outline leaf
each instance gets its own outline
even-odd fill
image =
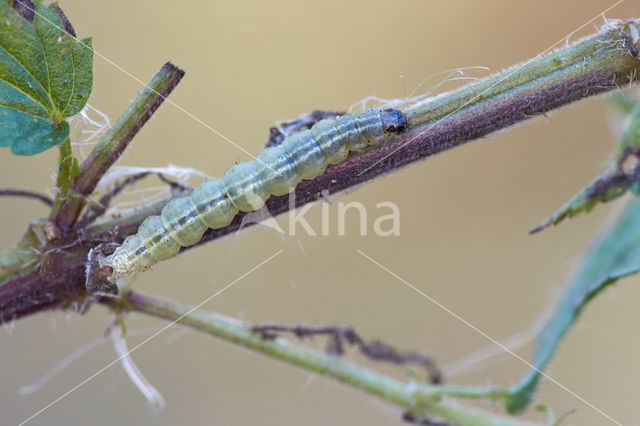
[[[627,124],[614,153],[612,164],[608,171],[596,179],[587,187],[580,192],[551,216],[533,229],[531,233],[537,232],[551,225],[557,224],[564,219],[573,217],[583,212],[589,212],[597,205],[617,198],[623,195],[630,189],[637,195],[640,190],[640,166],[637,161],[640,156],[640,101],[636,101],[630,111]],[[625,162],[630,159],[636,159],[636,164],[625,169]]]
[[[61,143],[69,136],[69,125],[65,119],[78,113],[85,105],[92,89],[92,79],[93,53],[90,39],[76,40],[74,31],[69,21],[56,3],[47,6],[40,0],[33,2],[29,0],[0,0],[0,146],[10,146],[13,153],[20,155],[34,155]]]
[[[7,140],[11,140],[12,152],[18,155],[32,155],[46,150],[63,142],[69,136],[69,125],[65,120],[57,126],[52,126],[49,120],[33,116],[8,108],[0,108],[0,145],[5,146],[2,142]]]
[[[530,231],[530,233],[536,233],[549,226],[557,224],[566,218],[571,218],[583,212],[587,213],[600,203],[604,203],[617,198],[623,195],[630,189],[637,194],[640,181],[640,167],[636,164],[628,173],[616,168],[611,169],[596,179],[587,187],[577,194],[550,217]]]
[[[532,370],[523,378],[521,382],[510,390],[506,399],[507,410],[513,414],[522,411],[530,401],[540,378],[540,371],[546,367],[564,336],[575,322],[585,305],[607,286],[626,276],[640,271],[640,200],[635,199],[626,209],[614,225],[597,238],[583,258],[577,274],[564,291],[553,315],[542,331],[536,343]]]

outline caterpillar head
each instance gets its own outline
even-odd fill
[[[406,117],[401,111],[393,109],[387,109],[380,112],[383,124],[383,128],[385,132],[392,133],[400,133],[404,131],[408,127],[408,122]]]

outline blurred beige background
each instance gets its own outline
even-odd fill
[[[255,322],[353,324],[363,335],[431,354],[444,365],[488,344],[487,340],[356,253],[360,249],[497,340],[525,330],[553,300],[576,261],[612,209],[608,206],[532,237],[526,232],[600,172],[613,145],[612,114],[602,99],[592,99],[486,140],[476,142],[409,168],[341,197],[339,201],[360,201],[370,209],[369,230],[379,201],[393,201],[401,209],[401,237],[359,237],[356,215],[349,216],[347,237],[337,237],[337,205],[330,206],[332,237],[283,237],[268,229],[254,229],[191,252],[136,279],[135,288],[195,305],[280,249],[284,253],[207,304],[206,308]],[[170,99],[254,154],[260,151],[272,123],[318,108],[343,109],[371,94],[394,99],[402,95],[401,74],[407,92],[429,75],[460,66],[487,66],[494,72],[540,53],[613,3],[603,0],[518,2],[506,1],[330,1],[316,2],[124,1],[94,2],[63,0],[62,5],[80,37],[93,36],[95,50],[145,82],[168,59],[186,70],[186,77]],[[195,332],[174,328],[149,342],[132,356],[166,400],[167,408],[159,415],[151,410],[117,364],[31,421],[31,425],[172,425],[327,424],[398,425],[401,411],[360,393]],[[564,343],[547,373],[625,425],[638,422],[637,397],[640,391],[638,320],[639,278],[623,280],[592,303]],[[110,316],[102,307],[95,307],[85,316],[59,312],[37,315],[0,330],[0,424],[17,424],[116,358],[109,342],[96,347],[30,396],[19,396],[19,387],[33,382],[68,354],[103,334]],[[139,136],[119,164],[142,166],[184,165],[219,177],[234,161],[247,161],[246,155],[173,106],[165,105]],[[90,103],[115,121],[142,86],[98,55],[95,59],[95,84]],[[33,158],[19,158],[0,150],[1,187],[52,188],[56,149]],[[34,201],[4,199],[0,211],[1,250],[11,247],[30,221],[47,213]],[[609,425],[605,418],[554,384],[544,383],[536,401],[551,404],[558,413],[575,410],[567,425]],[[452,383],[512,385],[526,370],[526,366],[508,355],[476,372],[453,378]],[[606,16],[627,18],[640,16],[638,4],[627,0]],[[127,321],[130,329],[143,328],[158,322],[132,314]],[[313,227],[320,228],[321,210],[319,204],[306,216]],[[407,369],[383,368],[400,379],[407,376]],[[530,360],[529,344],[516,352]],[[530,409],[528,419],[543,420]],[[591,33],[593,22],[577,35]],[[131,347],[143,337],[130,338]]]

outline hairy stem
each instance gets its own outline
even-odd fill
[[[640,70],[640,59],[636,56],[640,46],[640,40],[634,38],[640,31],[640,19],[610,25],[593,35],[545,56],[538,57],[488,78],[454,91],[428,99],[406,110],[410,129],[399,137],[394,137],[372,150],[330,168],[318,178],[300,183],[293,194],[270,198],[265,204],[271,215],[276,215],[364,183],[413,163],[537,116],[572,102],[634,83]],[[102,223],[87,230],[88,235],[100,237],[117,227],[119,239],[135,231],[140,222],[149,214],[158,214],[166,201],[148,206],[135,213]],[[199,244],[236,232],[240,227],[245,214],[239,213],[228,227],[208,230]]]
[[[271,197],[266,206],[275,215],[372,180],[379,176],[580,99],[635,82],[640,65],[638,54],[640,47],[640,20],[611,24],[596,34],[556,51],[455,91],[424,101],[405,110],[410,125],[408,131],[398,137],[394,136],[377,147],[331,168],[314,180],[302,182],[291,196]],[[16,249],[0,257],[0,323],[49,308],[79,307],[85,296],[85,268],[88,251],[102,241],[119,241],[132,232],[147,215],[158,213],[164,203],[146,206],[136,213],[84,229],[74,228],[80,214],[101,177],[117,159],[136,134],[182,77],[183,72],[168,63],[115,125],[102,139],[83,164],[80,172],[66,192],[60,191],[61,200],[53,218],[57,228],[51,228],[52,223],[33,223]],[[100,300],[114,309],[127,309],[181,323],[268,356],[333,379],[405,408],[413,416],[431,415],[460,425],[502,425],[518,423],[477,412],[452,404],[450,397],[504,400],[504,391],[487,388],[450,387],[402,382],[281,339],[267,340],[238,321],[136,293],[128,293],[124,300],[106,299]],[[228,227],[207,231],[201,243],[235,232],[240,227],[244,215],[240,213]]]
[[[212,335],[264,355],[332,379],[392,403],[407,410],[416,417],[429,415],[439,417],[455,424],[496,426],[501,425],[525,425],[512,419],[505,419],[465,408],[449,402],[444,401],[444,397],[450,396],[498,400],[504,397],[504,391],[487,388],[472,388],[431,385],[424,383],[404,383],[357,365],[344,362],[335,356],[322,353],[300,345],[293,344],[281,338],[266,339],[259,333],[252,332],[250,326],[235,319],[212,313],[200,311],[194,308],[135,292],[130,292],[123,295],[123,300],[105,298],[100,301],[116,309],[125,309],[153,316],[181,324]]]
[[[54,202],[50,216],[51,217],[55,217],[56,212],[60,209],[64,201],[69,198],[69,193],[71,188],[73,176],[72,177],[73,161],[73,157],[70,139],[68,139],[62,143],[59,148],[60,153],[57,180],[57,186],[58,194]]]
[[[371,150],[330,168],[318,178],[302,182],[291,195],[270,198],[266,205],[273,216],[372,180],[379,176],[567,104],[635,82],[640,65],[637,55],[640,48],[640,20],[613,23],[595,34],[545,56],[539,57],[497,75],[425,101],[406,110],[410,125],[408,131],[398,137],[393,137]],[[65,232],[65,227],[75,223],[85,200],[81,197],[65,201],[56,219],[62,230],[63,238],[48,243],[48,255],[36,262],[41,268],[28,271],[19,261],[34,262],[33,254],[0,258],[0,321],[4,321],[53,306],[65,306],[84,297],[84,268],[88,250],[103,241],[120,241],[127,235],[135,231],[145,216],[159,213],[163,203],[143,207],[138,212],[80,230],[78,234]],[[73,191],[86,195],[92,192],[99,178],[118,157],[148,116],[164,98],[155,94],[142,92],[153,106],[145,106],[138,101],[103,139],[83,165],[81,174],[74,180]],[[240,228],[244,216],[241,212],[228,227],[208,230],[199,244],[233,233]],[[165,86],[167,91],[176,85],[182,72],[168,65],[174,76],[173,83]],[[55,251],[60,246],[65,246],[64,251]]]
[[[92,193],[101,177],[116,161],[131,141],[180,81],[185,72],[167,62],[156,74],[150,83],[138,96],[122,116],[100,140],[84,162],[78,175],[73,179],[73,160],[68,139],[60,148],[60,164],[58,178],[58,193],[50,218],[52,222],[34,221],[14,248],[0,256],[0,322],[10,321],[25,315],[53,307],[78,307],[85,295],[85,265],[88,251],[100,242],[85,239],[84,229],[68,230],[77,220],[86,203],[86,198]]]
[[[70,199],[66,196],[61,202],[61,206],[51,218],[63,230],[71,227],[76,221],[86,202],[84,198],[91,194],[101,178],[106,172],[117,160],[128,145],[178,84],[184,75],[183,71],[168,62],[154,76],[152,80],[142,91],[125,112],[98,142],[82,165],[79,175],[74,179],[72,188],[76,196]]]

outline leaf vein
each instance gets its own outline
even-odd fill
[[[8,51],[4,45],[3,46],[0,40],[0,48],[8,55],[29,75],[42,89],[42,90],[46,92],[46,88],[42,84],[15,56]],[[21,90],[21,89],[5,80],[1,80],[10,85],[23,93],[45,108],[46,110],[50,110],[50,106],[47,105],[36,99],[31,95]],[[47,92],[47,96],[51,101],[53,106],[53,102],[49,94]]]

